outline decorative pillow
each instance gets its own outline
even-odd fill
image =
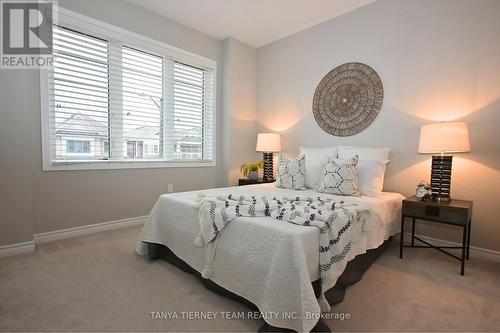
[[[329,157],[333,159],[337,157],[337,147],[317,148],[307,148],[300,146],[300,153],[305,155],[305,186],[308,188],[318,189],[322,174],[323,170],[323,167],[326,157]]]
[[[389,160],[359,160],[357,165],[358,179],[360,191],[362,194],[369,195],[377,195],[381,193],[383,189],[384,177],[385,170],[387,163],[388,165]]]
[[[358,155],[359,160],[388,160],[390,149],[386,148],[372,148],[349,146],[338,146],[338,158],[346,160]]]
[[[305,176],[305,156],[301,155],[296,159],[289,159],[282,155],[279,155],[278,160],[277,171],[277,175],[276,186],[282,188],[300,190],[304,190]]]
[[[332,194],[348,196],[360,196],[358,181],[357,170],[356,166],[358,161],[358,156],[355,156],[349,160],[333,159],[327,158],[324,165],[323,178],[320,183],[319,192],[331,193]]]

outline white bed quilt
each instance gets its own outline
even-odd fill
[[[218,241],[213,270],[212,280],[221,286],[247,299],[256,305],[261,312],[278,312],[279,316],[270,316],[265,319],[270,325],[288,328],[298,331],[310,331],[318,321],[317,317],[306,316],[307,313],[320,313],[320,308],[310,282],[319,279],[319,258],[318,253],[319,231],[315,228],[309,228],[266,217],[239,217],[225,228]],[[140,235],[136,250],[139,255],[147,255],[147,247],[144,241],[166,245],[180,258],[200,272],[204,269],[204,250],[196,247],[193,242],[199,232],[198,211],[196,199],[200,192],[210,196],[228,195],[253,195],[257,197],[318,196],[317,191],[299,191],[276,188],[273,183],[256,185],[205,190],[162,195],[156,203]],[[384,240],[398,232],[402,194],[384,192],[374,197],[345,197],[325,194],[321,197],[330,197],[335,200],[362,205],[369,211],[364,220],[354,224],[351,254],[350,259],[382,244]],[[289,314],[301,316],[301,319],[291,319]]]

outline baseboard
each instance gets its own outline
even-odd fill
[[[500,251],[496,251],[488,249],[478,247],[470,245],[470,257],[477,258],[500,263]],[[448,241],[419,234],[414,235],[418,237],[435,245],[448,246],[461,246],[461,243]],[[411,232],[405,232],[405,236],[411,239]]]
[[[0,246],[0,257],[35,252],[35,244],[87,235],[109,230],[144,224],[149,216],[140,216],[138,217],[130,218],[112,221],[89,225],[72,228],[57,230],[49,232],[34,234],[34,241]],[[500,263],[500,251],[496,251],[473,246],[470,247],[471,257],[480,258],[486,260]],[[460,246],[459,243],[444,240],[418,234],[415,235],[436,245],[451,246]],[[411,237],[411,233],[405,232],[405,236]]]
[[[29,241],[27,242],[19,243],[2,246],[0,246],[0,257],[30,253],[35,251],[35,245],[34,241]]]
[[[131,226],[140,225],[144,224],[148,216],[142,216],[138,217],[124,219],[112,221],[89,225],[72,228],[57,230],[43,233],[39,233],[34,235],[34,243],[41,243],[70,238],[96,233],[104,231],[122,228]]]

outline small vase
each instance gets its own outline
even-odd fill
[[[254,181],[256,181],[258,178],[258,171],[256,170],[250,170],[248,174],[248,179]]]

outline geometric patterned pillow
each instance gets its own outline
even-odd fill
[[[354,157],[348,160],[334,159],[327,158],[324,165],[323,176],[318,191],[333,194],[347,196],[360,196],[361,194],[359,190],[357,171],[356,165],[358,161],[358,157],[356,154]]]
[[[305,155],[301,155],[296,159],[289,159],[282,155],[279,155],[278,159],[276,187],[299,190],[305,190]]]

